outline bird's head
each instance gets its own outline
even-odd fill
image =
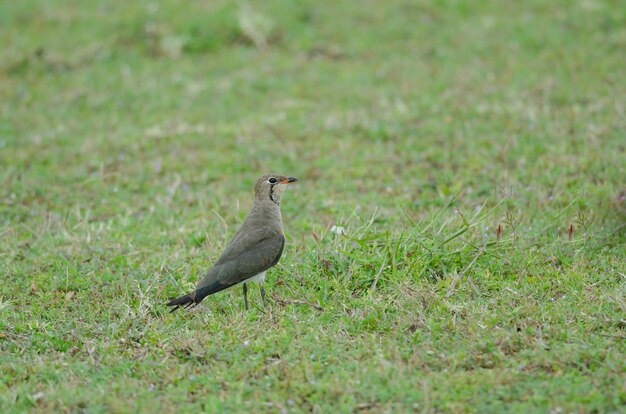
[[[268,174],[261,177],[257,182],[255,186],[255,200],[270,200],[276,204],[280,203],[281,196],[289,183],[292,183],[298,180],[294,177],[290,177],[277,174]]]

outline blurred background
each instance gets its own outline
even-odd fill
[[[259,174],[274,171],[302,177],[301,189],[284,207],[337,221],[346,209],[363,208],[366,215],[375,208],[395,210],[399,203],[419,214],[453,194],[474,198],[497,197],[498,187],[514,192],[528,203],[564,206],[581,193],[606,208],[623,196],[624,112],[624,8],[614,1],[513,2],[427,1],[353,2],[283,1],[244,2],[194,1],[131,2],[25,1],[2,4],[1,22],[2,160],[4,214],[18,220],[41,211],[63,213],[69,205],[85,208],[98,215],[156,206],[160,197],[171,201],[175,209],[183,203],[219,203],[225,193],[247,198],[251,184]]]

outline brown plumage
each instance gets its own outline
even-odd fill
[[[264,277],[266,271],[277,263],[281,256],[285,240],[280,209],[280,202],[282,194],[288,184],[297,181],[297,178],[274,174],[268,174],[260,178],[255,185],[255,196],[253,206],[248,216],[223,253],[198,284],[193,292],[168,302],[167,306],[174,306],[172,312],[181,307],[188,308],[199,303],[207,296],[243,282],[243,290],[245,306],[248,310],[247,291],[246,282],[255,281],[259,282],[262,298],[265,303]]]

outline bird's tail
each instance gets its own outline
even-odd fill
[[[170,313],[176,311],[180,307],[187,309],[196,306],[207,296],[212,294],[223,290],[231,286],[227,284],[221,284],[218,282],[208,286],[205,286],[190,293],[170,301],[166,306],[175,306]]]
[[[187,294],[171,301],[167,303],[167,306],[175,306],[170,312],[171,313],[175,311],[181,307],[188,309],[193,306],[198,305],[194,298],[195,295],[191,294]]]

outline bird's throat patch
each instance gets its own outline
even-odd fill
[[[274,202],[275,204],[279,205],[279,203],[274,197],[274,190],[275,186],[273,185],[271,185],[270,188],[270,192],[269,196],[270,200]]]

